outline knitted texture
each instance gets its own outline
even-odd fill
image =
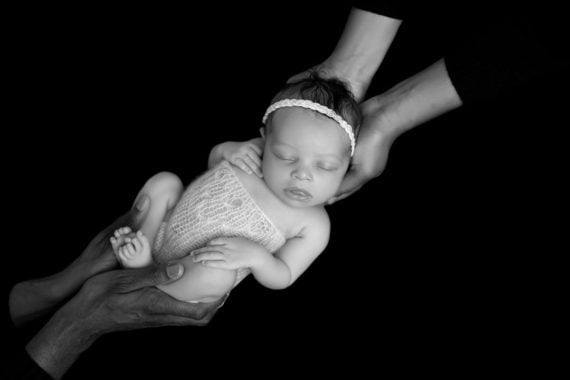
[[[186,189],[174,210],[169,220],[164,223],[155,240],[153,253],[159,261],[167,261],[185,256],[192,250],[205,246],[210,240],[220,237],[243,237],[263,245],[269,252],[274,253],[287,241],[280,232],[256,203],[235,174],[230,163],[225,160],[198,178]],[[242,276],[247,275],[241,271]]]

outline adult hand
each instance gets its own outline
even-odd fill
[[[373,98],[361,103],[361,108],[363,115],[363,122],[358,137],[354,155],[351,162],[351,165],[341,184],[337,193],[327,204],[332,204],[349,196],[357,191],[369,181],[381,175],[387,163],[389,152],[396,135],[390,130],[383,127],[388,124],[381,107],[378,107],[379,98]]]
[[[82,253],[70,266],[73,272],[77,272],[80,269],[88,272],[88,277],[110,270],[116,267],[118,263],[111,247],[110,239],[113,235],[115,230],[124,226],[129,226],[133,231],[137,231],[141,226],[150,207],[150,198],[146,195],[142,194],[135,202],[132,208],[127,212],[118,218],[116,220],[94,237]]]
[[[348,83],[357,102],[362,101],[369,85],[392,42],[402,21],[352,7],[347,22],[334,50],[326,60],[307,71],[298,74],[290,78],[289,82],[295,81],[308,76],[311,70],[316,70],[323,78],[336,77]]]
[[[70,265],[60,272],[47,277],[20,282],[12,288],[9,301],[12,320],[16,326],[20,326],[49,312],[78,290],[88,278],[99,273],[112,269],[117,266],[117,261],[113,253],[109,239],[117,227],[128,225],[135,229],[139,228],[150,207],[150,198],[146,196],[141,196],[130,210],[98,234],[88,245],[79,257],[74,260]]]
[[[327,78],[337,78],[346,83],[357,101],[359,101],[363,99],[368,87],[369,81],[361,80],[354,78],[347,73],[338,65],[328,60],[326,60],[321,63],[312,67],[307,70],[294,75],[287,80],[287,83],[293,83],[308,77],[314,72],[317,73],[320,77]]]
[[[137,269],[125,269],[106,272],[90,278],[73,298],[54,314],[50,320],[28,344],[26,348],[31,357],[47,372],[56,379],[61,377],[80,355],[99,337],[110,332],[164,326],[203,326],[209,322],[223,301],[205,304],[200,303],[196,304],[176,300],[160,290],[156,286],[170,283],[181,277],[184,271],[182,264],[174,264],[168,267],[164,265]]]
[[[156,286],[172,283],[183,275],[184,266],[177,263],[169,266],[165,264],[137,269],[126,269],[107,272],[98,275],[88,280],[77,295],[64,308],[66,313],[80,320],[87,333],[97,336],[107,332],[136,329],[146,327],[196,325],[204,325],[208,323],[221,302],[209,304],[184,302],[175,299],[160,290]]]
[[[390,148],[397,137],[408,130],[449,111],[461,106],[462,102],[450,80],[444,60],[440,59],[425,69],[404,80],[385,92],[369,99],[361,104],[363,120],[351,166],[335,197],[328,203],[333,203],[350,195],[359,189],[368,181],[380,175],[383,171],[387,161]]]

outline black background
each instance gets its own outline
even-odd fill
[[[416,128],[395,141],[385,173],[350,198],[329,208],[333,230],[328,248],[292,287],[281,291],[266,290],[251,278],[244,280],[207,328],[164,328],[111,334],[100,339],[73,367],[68,378],[183,376],[220,373],[256,373],[265,362],[278,373],[300,373],[300,368],[349,370],[355,375],[392,366],[410,369],[446,368],[451,363],[470,368],[478,358],[483,361],[500,361],[508,347],[523,345],[532,335],[526,328],[530,316],[545,314],[556,277],[551,274],[564,228],[553,219],[562,215],[564,150],[559,149],[564,105],[556,83],[534,83],[494,102],[463,107]],[[275,91],[290,76],[321,62],[332,50],[343,29],[349,7],[291,2],[274,5],[204,5],[180,8],[134,5],[130,8],[96,5],[76,7],[18,9],[12,12],[7,45],[8,113],[4,123],[3,154],[7,249],[3,266],[11,281],[49,275],[65,267],[97,233],[127,209],[145,180],[158,171],[173,171],[187,183],[206,168],[208,150],[220,141],[248,139],[257,135],[262,115]],[[462,38],[448,24],[427,19],[403,25],[367,95],[374,95],[432,63]]]

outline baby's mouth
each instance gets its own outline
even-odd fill
[[[291,188],[286,188],[284,191],[288,197],[301,201],[307,201],[311,199],[312,197],[311,193],[303,189],[295,187],[289,187]]]

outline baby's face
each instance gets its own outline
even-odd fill
[[[291,207],[310,207],[326,203],[337,191],[349,165],[349,158],[350,141],[345,131],[333,120],[314,111],[298,107],[289,107],[279,109],[273,113],[270,132],[265,138],[265,144],[263,156],[262,169],[265,181],[278,198]]]

